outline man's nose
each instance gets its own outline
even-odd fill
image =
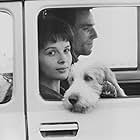
[[[64,64],[66,62],[66,58],[65,54],[61,54],[59,55],[58,64]]]
[[[96,30],[93,28],[91,28],[90,33],[90,39],[94,39],[98,37]]]

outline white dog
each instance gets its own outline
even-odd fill
[[[117,94],[118,97],[122,97],[126,96],[126,95],[123,90],[124,89],[121,89],[117,82],[116,78],[113,72],[108,68],[99,64],[92,63],[88,64],[90,63],[88,61],[82,62],[84,61],[79,61],[78,63],[74,64],[74,66],[72,68],[71,73],[69,77],[70,87],[66,92],[64,96],[64,104],[65,108],[74,112],[80,112],[82,113],[92,109],[93,108],[94,108],[102,92],[103,84],[104,81],[109,81],[115,87]]]

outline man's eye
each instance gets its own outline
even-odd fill
[[[89,30],[89,27],[85,26],[81,28],[83,29],[82,30],[86,31]]]
[[[82,27],[82,30],[89,32],[89,31],[93,30],[93,26],[84,26],[86,27]]]
[[[85,31],[89,29],[87,27],[83,27],[83,28],[81,29]]]

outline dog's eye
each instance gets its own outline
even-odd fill
[[[74,80],[74,78],[72,76],[71,79],[72,83]]]
[[[84,74],[84,80],[87,81],[92,81],[94,79],[92,77],[86,74],[85,76]]]

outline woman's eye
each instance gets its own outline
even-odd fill
[[[69,53],[70,52],[70,48],[66,48],[64,51],[65,53]]]
[[[52,51],[48,51],[46,54],[50,56],[54,56],[56,52],[53,50]]]

